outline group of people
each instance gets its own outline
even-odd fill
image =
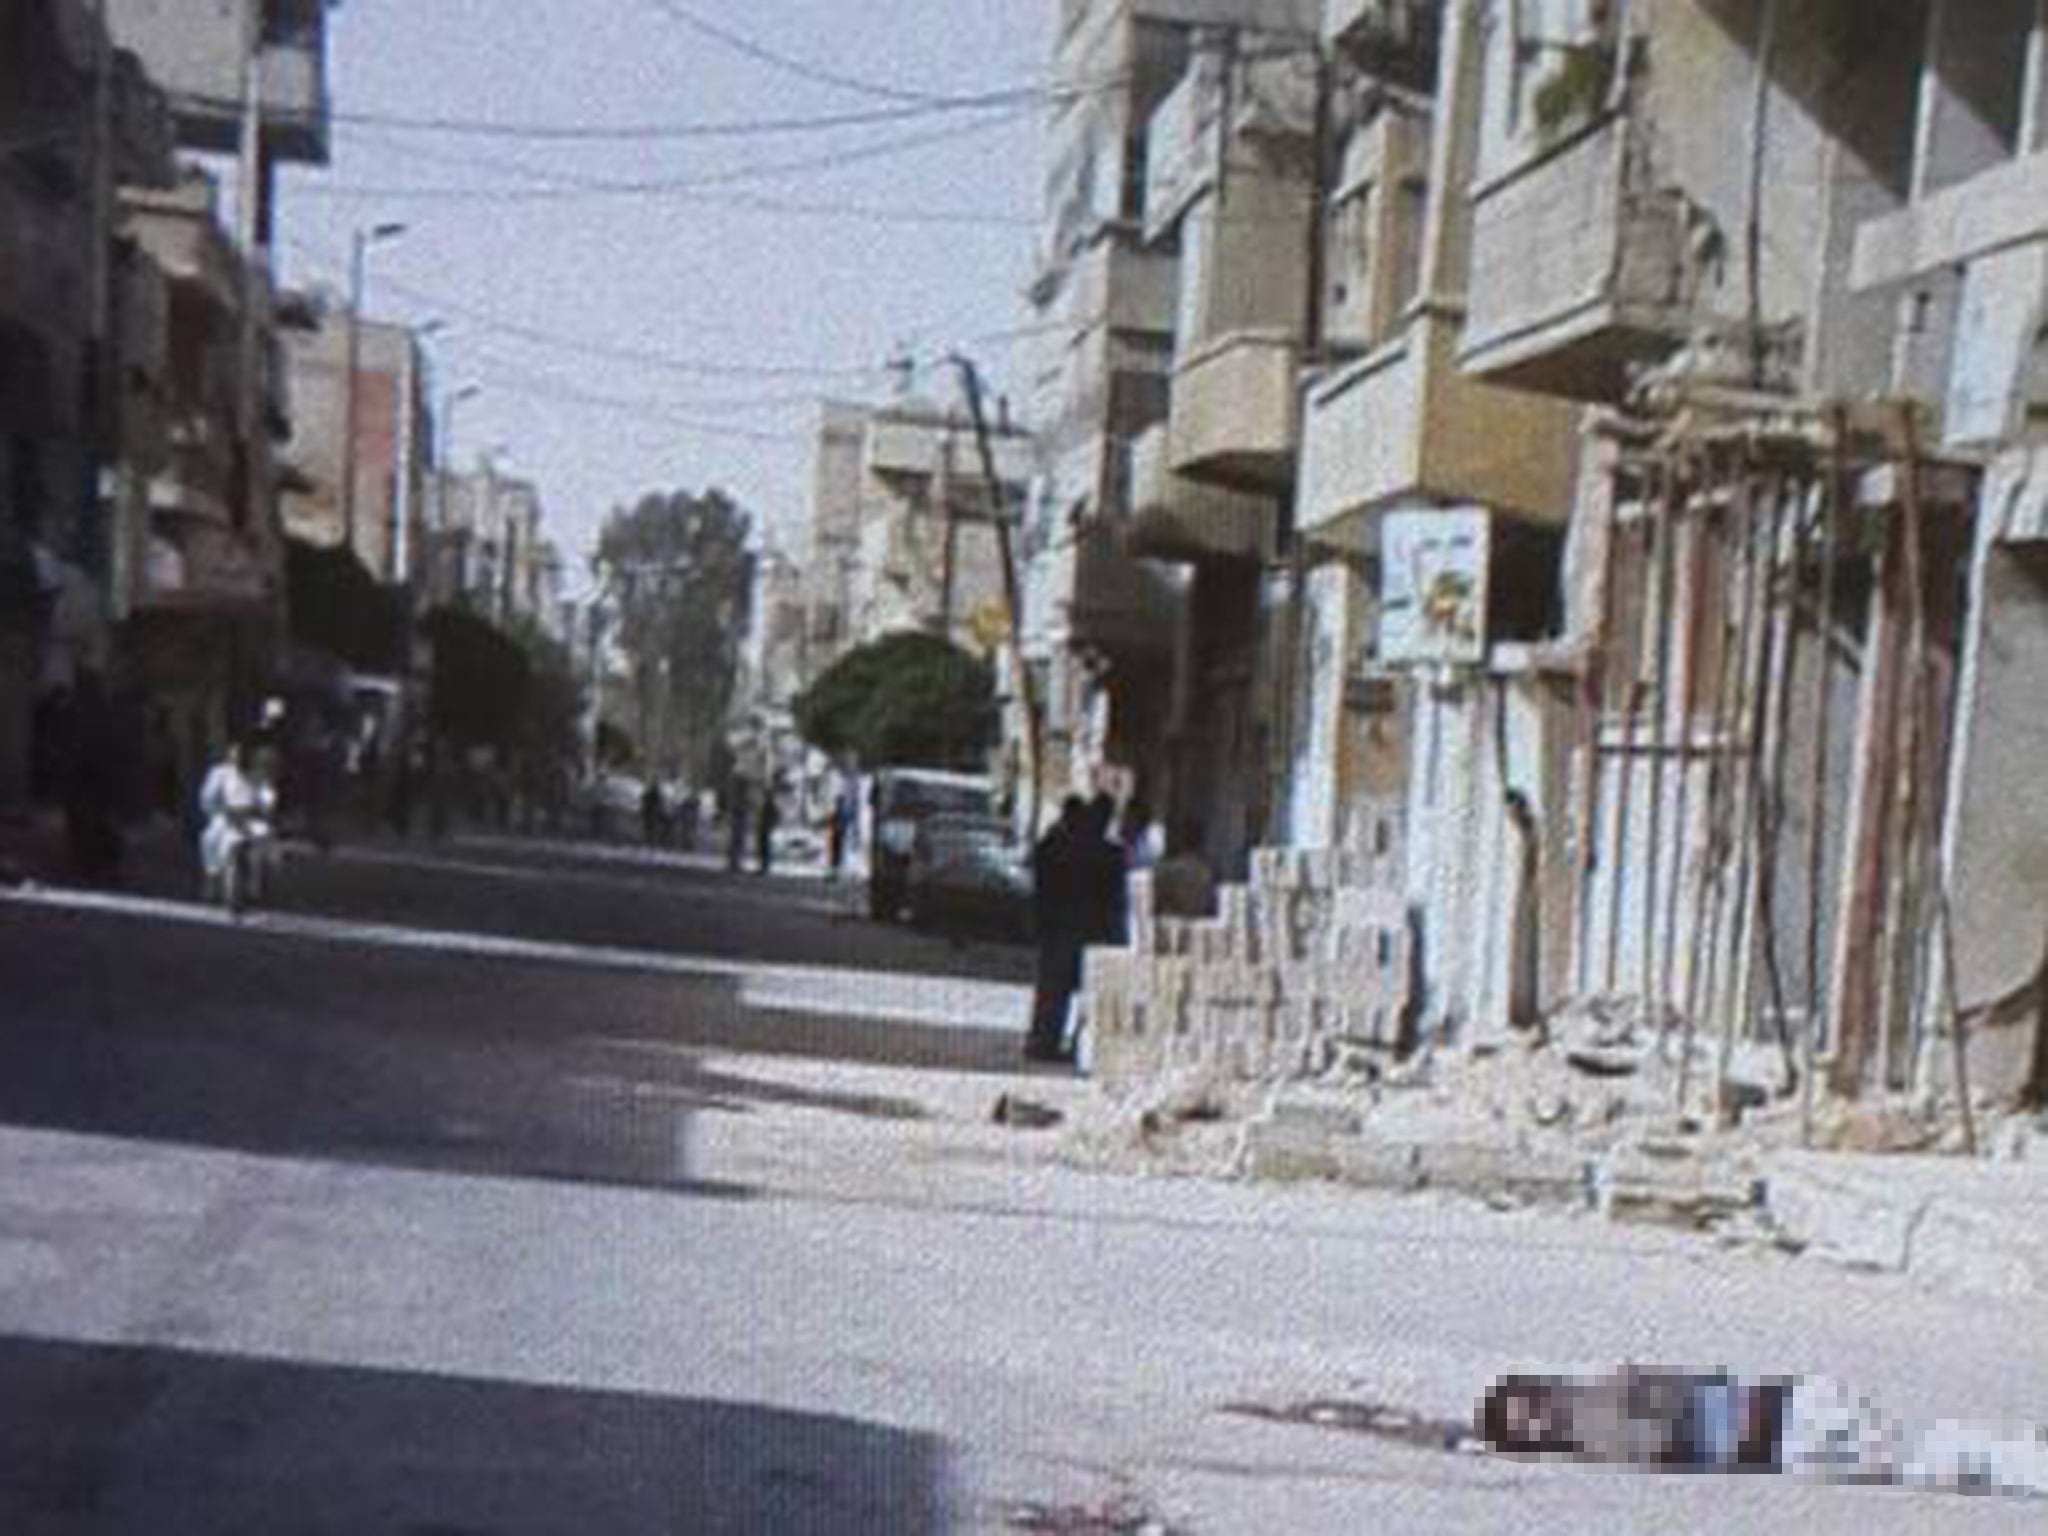
[[[1044,1062],[1073,1061],[1076,1052],[1070,1025],[1074,997],[1081,985],[1084,953],[1090,946],[1122,944],[1126,936],[1128,876],[1133,863],[1133,846],[1116,837],[1117,807],[1113,798],[1104,793],[1089,801],[1077,795],[1066,798],[1057,822],[1036,844],[1032,858],[1033,896],[1038,955],[1032,1019],[1025,1046],[1026,1059]],[[1138,845],[1138,858],[1147,856],[1143,845]]]

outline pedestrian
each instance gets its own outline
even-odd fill
[[[837,779],[828,828],[828,878],[836,882],[842,875],[858,815],[858,802],[852,776],[841,773]]]
[[[1080,911],[1080,863],[1091,820],[1087,803],[1078,796],[1065,798],[1058,821],[1039,840],[1032,853],[1033,903],[1037,957],[1032,1016],[1023,1052],[1028,1060],[1048,1062],[1061,1060],[1071,1000],[1080,986],[1084,927]]]
[[[1129,858],[1125,845],[1116,838],[1117,808],[1113,797],[1102,792],[1087,807],[1087,834],[1081,843],[1081,899],[1084,915],[1083,944],[1090,946],[1123,945],[1127,936]]]
[[[699,837],[701,810],[701,803],[698,794],[685,788],[680,792],[677,804],[677,821],[676,836],[679,847],[686,852],[696,853]]]
[[[640,812],[643,843],[651,849],[665,844],[668,815],[662,789],[658,779],[649,777],[641,795]]]
[[[756,822],[756,849],[757,871],[763,876],[772,874],[775,854],[774,840],[780,824],[779,787],[771,780],[764,788]]]
[[[740,873],[743,869],[750,828],[750,786],[744,778],[735,776],[728,783],[726,802],[727,836],[727,868],[730,873]]]
[[[1592,1377],[1511,1375],[1497,1382],[1478,1405],[1477,1436],[1488,1448],[1513,1453],[1549,1453],[1663,1469],[1792,1473],[1828,1480],[2048,1497],[2048,1429],[2031,1425],[1988,1426],[1943,1419],[1919,1427],[1888,1419],[1873,1402],[1822,1376],[1787,1376],[1744,1380],[1724,1371],[1684,1372],[1631,1366]]]

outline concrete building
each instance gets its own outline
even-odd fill
[[[261,247],[270,246],[275,207],[275,172],[280,165],[326,165],[331,149],[331,112],[327,67],[327,13],[338,0],[107,0],[106,17],[118,46],[135,54],[170,99],[179,145],[197,152],[229,156],[241,154],[246,107],[257,106],[257,161],[248,180],[257,195],[244,224]]]
[[[1306,276],[1284,253],[1307,237],[1309,177],[1286,160],[1305,127],[1284,51],[1313,39],[1318,7],[1300,0],[1072,0],[1060,9],[1040,268],[1029,295],[1035,346],[1025,411],[1040,446],[1040,469],[1027,518],[1026,650],[1045,712],[1043,780],[1050,791],[1115,784],[1204,824],[1204,839],[1235,854],[1269,822],[1271,723],[1262,709],[1257,657],[1272,603],[1262,566],[1277,540],[1293,455],[1292,389]],[[1198,717],[1186,709],[1197,684],[1225,688],[1225,707]],[[1248,413],[1216,409],[1224,394],[1248,386]],[[1252,101],[1226,104],[1225,93],[1250,82]],[[1169,423],[1177,383],[1186,385],[1180,422]],[[1234,195],[1255,218],[1224,214]],[[1276,68],[1253,58],[1278,46]],[[1252,502],[1265,499],[1269,534]]]
[[[956,643],[979,654],[994,654],[1007,630],[996,506],[1013,518],[1029,477],[1029,439],[1006,421],[991,422],[991,449],[1001,487],[1000,498],[990,494],[972,425],[964,409],[944,409],[906,392],[880,407],[827,402],[822,408],[815,444],[811,506],[798,553],[806,618],[797,672],[807,682],[848,651],[892,633],[921,630],[946,633]]]
[[[1958,1096],[1958,1073],[1999,1096],[2048,1085],[2040,1016],[2048,940],[2047,846],[2027,710],[2048,653],[2040,328],[2048,303],[2047,19],[2037,4],[1801,7],[1690,0],[1640,7],[1331,0],[1323,16],[1322,179],[1295,513],[1308,686],[1291,798],[1296,841],[1345,850],[1301,877],[1324,912],[1361,858],[1398,891],[1410,924],[1407,1038],[1486,1041],[1579,999],[1624,997],[1688,1064],[1680,1092],[1724,1110],[1739,1073],[1842,1095]],[[1343,925],[1300,956],[1266,928],[1296,899],[1270,863],[1257,890],[1225,893],[1218,928],[1141,934],[1163,954],[1228,954],[1276,974],[1195,985],[1179,1025],[1196,1057],[1313,1071],[1327,996],[1282,974],[1370,938]],[[1103,967],[1099,1001],[1125,1040],[1120,1060],[1152,1059],[1137,959]],[[1176,376],[1163,457],[1174,461]],[[1232,411],[1247,435],[1265,411]]]
[[[408,327],[364,318],[358,322],[354,446],[349,459],[355,479],[352,529],[342,490],[343,444],[351,417],[347,396],[350,317],[344,305],[324,294],[290,294],[280,300],[276,325],[290,380],[292,432],[283,454],[292,474],[281,503],[285,528],[293,538],[325,548],[350,547],[379,583],[410,583],[430,513],[434,439],[423,350],[417,334]]]
[[[221,223],[213,184],[203,173],[188,170],[180,184],[167,190],[123,189],[118,226],[123,244],[122,356],[127,386],[119,405],[122,503],[112,597],[119,627],[119,675],[123,688],[147,704],[142,756],[184,790],[195,788],[210,752],[256,715],[284,618],[282,530],[275,516],[273,444],[285,418],[284,380],[268,347],[249,354],[256,376],[245,379],[240,343],[246,302],[262,286]],[[249,399],[256,401],[252,431],[242,426]]]
[[[443,473],[438,479],[438,504],[425,546],[429,562],[422,586],[428,606],[462,605],[504,627],[521,621],[550,626],[559,621],[565,572],[559,552],[544,534],[545,514],[538,490],[530,481],[502,473],[488,456],[471,473]]]

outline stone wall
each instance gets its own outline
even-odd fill
[[[1346,1047],[1393,1051],[1409,1043],[1416,957],[1396,846],[1385,819],[1376,820],[1375,849],[1258,850],[1249,885],[1221,888],[1214,917],[1192,919],[1159,915],[1151,874],[1133,877],[1129,947],[1089,951],[1084,983],[1091,1070],[1107,1086],[1118,1089],[1177,1072],[1200,1071],[1235,1080],[1276,1081],[1320,1075]]]

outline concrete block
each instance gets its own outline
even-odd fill
[[[1589,1180],[1585,1159],[1567,1149],[1533,1148],[1487,1143],[1423,1144],[1418,1151],[1421,1174],[1428,1187],[1479,1197],[1503,1195],[1523,1200],[1560,1204],[1585,1204]]]
[[[1913,1229],[1921,1207],[1918,1200],[1901,1198],[1901,1191],[1870,1185],[1854,1165],[1835,1170],[1821,1157],[1774,1165],[1767,1180],[1766,1202],[1774,1226],[1785,1238],[1828,1260],[1857,1268],[1902,1272],[1907,1266]]]
[[[1332,1149],[1336,1170],[1334,1177],[1343,1183],[1354,1187],[1404,1193],[1414,1192],[1424,1187],[1425,1179],[1420,1148],[1412,1144],[1380,1141],[1361,1137],[1342,1141]]]

